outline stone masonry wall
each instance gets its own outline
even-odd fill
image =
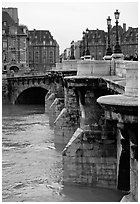
[[[2,79],[2,103],[5,104],[9,103],[8,92],[8,83],[7,79]]]
[[[79,126],[79,110],[76,98],[76,95],[74,89],[70,88],[66,89],[65,87],[65,108],[62,109],[62,110],[56,119],[54,123],[54,129],[55,143],[65,144],[66,145],[72,136],[73,134]]]
[[[64,183],[72,183],[99,187],[116,188],[117,182],[117,177],[116,179],[117,171],[116,173],[117,168],[116,157],[117,157],[115,149],[116,149],[116,143],[111,143],[111,141],[101,142],[99,139],[100,133],[95,131],[85,131],[79,128],[74,134],[73,136],[65,148],[63,152],[63,153]]]

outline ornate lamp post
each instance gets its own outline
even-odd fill
[[[116,21],[116,44],[114,49],[114,53],[122,53],[121,48],[119,44],[118,31],[118,21],[120,13],[120,11],[119,13],[117,9],[114,13]]]
[[[85,35],[86,37],[86,48],[85,55],[90,55],[90,53],[88,45],[89,31],[87,27]]]
[[[83,49],[82,56],[85,56],[85,32],[83,30],[83,39],[82,37]]]
[[[112,55],[112,51],[110,45],[110,35],[111,21],[110,17],[109,15],[107,19],[108,33],[108,47],[106,51],[106,55],[108,56]]]

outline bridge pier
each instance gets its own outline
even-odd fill
[[[122,131],[119,130],[117,126],[117,118],[113,119],[111,117],[107,117],[102,107],[98,108],[97,99],[98,97],[110,94],[124,94],[124,87],[125,83],[124,76],[126,74],[126,81],[131,75],[127,76],[126,72],[125,72],[128,62],[122,64],[124,65],[122,69],[123,73],[121,77],[116,75],[111,76],[104,75],[104,73],[109,73],[104,70],[103,73],[98,73],[96,67],[91,66],[92,70],[96,69],[95,74],[88,76],[83,75],[79,72],[81,76],[65,77],[66,85],[66,89],[72,88],[76,92],[75,98],[77,102],[77,114],[79,118],[79,126],[70,139],[67,144],[63,151],[64,181],[66,183],[84,184],[92,186],[96,186],[115,189],[119,188],[124,191],[128,192],[129,185],[123,186],[121,182],[120,183],[120,178],[122,175],[121,171],[125,172],[128,179],[130,174],[129,175],[128,168],[130,171],[128,158],[129,152],[128,147],[130,146],[126,137],[122,142]],[[121,63],[114,62],[115,65],[118,64],[118,67],[113,68],[113,73],[116,74],[119,68],[119,76],[121,71]],[[63,117],[62,121],[65,121],[66,105],[65,103],[65,108],[61,114]],[[128,164],[126,168],[120,167],[125,161],[123,158],[126,158]],[[126,94],[130,89],[131,83],[129,82],[126,90]],[[136,171],[132,170],[133,177],[136,177]],[[135,91],[135,87],[132,87],[131,93]],[[125,154],[121,152],[123,147],[125,151]],[[118,104],[122,102],[118,100]],[[138,188],[135,186],[136,190]],[[129,178],[128,181],[129,184]]]
[[[115,127],[116,127],[114,122],[105,120],[103,115],[104,111],[96,101],[98,97],[102,95],[106,95],[108,92],[106,85],[103,80],[97,77],[82,77],[77,76],[73,77],[64,77],[67,82],[67,87],[71,87],[75,88],[77,94],[77,98],[76,100],[79,107],[78,115],[79,119],[79,126],[71,137],[68,138],[70,139],[63,152],[64,178],[63,178],[65,183],[85,184],[91,186],[112,188],[116,189],[117,181],[117,143]]]

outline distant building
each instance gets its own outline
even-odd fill
[[[89,49],[91,57],[95,59],[96,60],[98,59],[99,60],[103,59],[106,49],[106,32],[102,30],[97,29],[95,30],[89,30],[89,34],[88,41]]]
[[[52,67],[54,67],[56,62],[59,62],[59,46],[56,41],[48,30],[35,30],[35,29],[33,30],[28,32],[28,37],[29,43],[28,41],[29,51],[29,67],[34,70],[38,70],[42,71],[51,70]]]
[[[80,40],[76,42],[74,42],[74,53],[75,59],[79,59],[80,57],[80,42],[81,44]]]
[[[63,56],[63,60],[69,60],[71,55],[71,48],[66,48],[64,51]]]
[[[124,34],[122,40],[121,47],[124,55],[126,59],[132,60],[133,58],[137,58],[138,60],[138,28],[135,28],[129,27],[127,31]]]
[[[18,24],[18,20],[17,9],[15,8],[3,8],[2,11],[2,62],[3,68],[2,66],[3,72],[6,72],[13,69],[15,71],[21,70],[25,68],[26,68],[27,64],[28,64],[27,51],[27,40],[28,30],[26,26]]]

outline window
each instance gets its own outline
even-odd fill
[[[54,52],[50,51],[50,63],[53,63],[53,53]]]
[[[7,24],[6,20],[5,22],[4,20],[3,25],[6,26]]]
[[[5,41],[3,41],[3,48],[7,48],[7,42]]]
[[[26,34],[26,28],[23,29],[24,34]]]
[[[10,34],[13,35],[17,35],[17,28],[13,26],[11,27],[10,28]]]

